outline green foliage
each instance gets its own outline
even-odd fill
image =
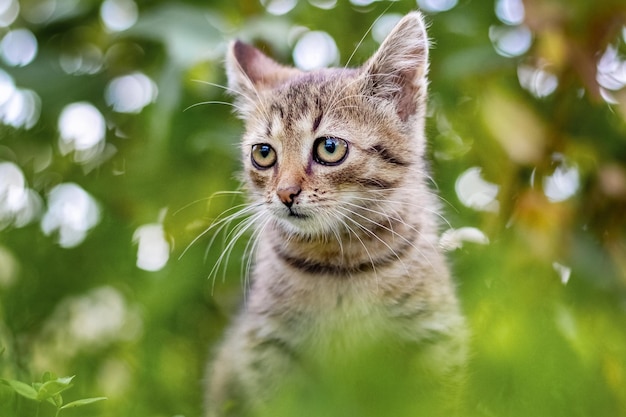
[[[0,379],[0,403],[0,416],[17,408],[19,415],[54,415],[62,406],[54,400],[63,393],[63,416],[193,416],[201,414],[205,362],[241,302],[244,282],[246,238],[240,240],[215,275],[210,272],[222,254],[225,236],[206,230],[217,217],[241,203],[239,194],[214,194],[238,189],[240,124],[228,104],[222,61],[228,42],[235,37],[250,41],[283,62],[295,62],[294,49],[306,31],[325,31],[338,47],[337,64],[360,65],[376,48],[384,22],[415,8],[416,1],[359,1],[155,0],[78,1],[26,0],[7,0],[0,9],[0,256]],[[454,4],[448,11],[425,10],[432,39],[428,131],[433,177],[443,201],[444,229],[471,227],[483,234],[452,234],[450,260],[473,335],[466,416],[626,416],[626,90],[626,5],[623,0],[470,1],[444,2],[419,0],[421,5]],[[36,40],[37,50],[30,62],[23,47],[9,49],[8,32],[26,28]],[[81,377],[72,390],[65,390],[73,381],[51,377],[33,385],[19,383],[47,370]],[[60,130],[84,125],[98,134],[78,140]],[[110,400],[88,408],[71,409],[97,392]],[[75,103],[82,112],[63,125],[61,115]],[[345,408],[358,414],[363,399],[353,392],[355,400]],[[106,17],[110,7],[122,7],[116,18]],[[294,6],[281,15],[272,6]],[[22,51],[17,57],[5,57],[7,50]]]
[[[41,382],[37,382],[30,385],[21,381],[0,379],[0,383],[3,387],[0,390],[0,397],[3,401],[0,402],[0,410],[3,411],[3,416],[7,414],[15,417],[28,416],[35,410],[35,415],[42,417],[48,415],[56,417],[60,415],[62,410],[71,409],[88,405],[105,400],[105,397],[85,398],[72,401],[68,403],[64,403],[63,398],[61,394],[73,386],[72,382],[74,377],[64,377],[58,378],[47,371],[43,376]],[[46,413],[45,404],[51,404],[53,407],[54,414],[50,414]],[[15,397],[20,397],[36,404],[30,406],[24,405],[20,399]]]

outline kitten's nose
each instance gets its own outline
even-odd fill
[[[290,185],[292,186],[282,187],[277,189],[277,194],[283,204],[285,204],[289,209],[293,205],[295,198],[300,194],[301,190],[300,185]]]

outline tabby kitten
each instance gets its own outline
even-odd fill
[[[410,404],[405,410],[447,414],[462,376],[465,359],[465,326],[444,257],[438,247],[438,200],[427,185],[424,126],[427,93],[428,41],[421,15],[415,11],[402,18],[371,59],[358,69],[332,68],[306,72],[281,65],[245,43],[233,42],[227,58],[229,86],[237,95],[236,105],[246,125],[242,146],[246,185],[258,220],[255,260],[251,275],[251,287],[244,306],[209,369],[210,379],[207,398],[208,416],[279,415],[364,415],[363,402],[383,407]],[[400,415],[382,408],[372,415]]]

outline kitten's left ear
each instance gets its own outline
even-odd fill
[[[233,90],[249,100],[256,100],[258,92],[264,89],[278,86],[299,73],[297,69],[284,66],[273,60],[254,47],[240,41],[235,41],[231,43],[226,60],[226,64],[229,86]]]
[[[371,59],[364,65],[365,87],[365,94],[389,100],[395,105],[397,113],[401,120],[405,122],[420,109],[424,107],[427,87],[428,55],[429,44],[422,16],[419,12],[412,12],[405,16],[394,28],[384,41]]]

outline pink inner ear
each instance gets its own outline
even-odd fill
[[[233,46],[233,53],[238,63],[242,70],[254,84],[263,81],[263,70],[264,64],[263,60],[270,61],[259,51],[255,48],[249,45],[239,41],[236,41]]]
[[[286,67],[278,63],[264,54],[256,48],[240,41],[235,41],[232,47],[233,55],[237,63],[241,70],[256,87],[273,87],[283,82],[287,79],[299,73],[295,68]]]

